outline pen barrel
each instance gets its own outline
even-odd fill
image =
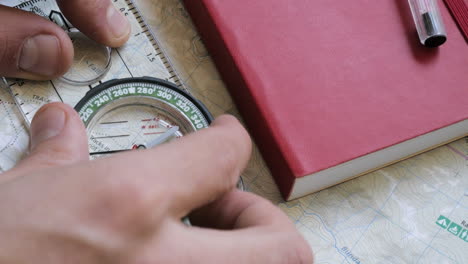
[[[408,0],[412,14],[416,27],[419,37],[421,43],[426,46],[431,47],[436,47],[442,45],[446,41],[447,37],[446,32],[440,12],[437,2],[437,0]]]

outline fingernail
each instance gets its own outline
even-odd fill
[[[34,118],[31,127],[31,148],[33,148],[37,145],[44,141],[54,137],[60,134],[64,127],[65,123],[66,115],[63,109],[59,107],[49,106],[45,110],[39,111]]]
[[[107,14],[107,21],[109,25],[110,29],[115,38],[120,38],[127,35],[129,30],[130,25],[129,25],[128,21],[121,12],[120,12],[111,4],[108,9]]]
[[[25,71],[36,74],[47,76],[52,76],[56,74],[58,69],[59,59],[61,51],[59,41],[56,36],[50,35],[39,35],[26,39],[22,47],[20,56],[19,61],[19,68]]]

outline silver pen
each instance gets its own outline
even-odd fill
[[[441,45],[446,42],[447,38],[446,32],[437,2],[439,0],[408,0],[419,37],[420,41],[424,46],[431,47],[437,47]]]

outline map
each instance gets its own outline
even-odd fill
[[[282,200],[278,190],[256,146],[249,165],[242,175],[247,189],[268,199],[279,206],[290,218],[309,243],[314,253],[316,263],[468,263],[468,137],[457,141],[317,193],[289,202]],[[242,120],[210,57],[180,0],[137,0],[136,4],[150,27],[158,36],[159,44],[163,47],[180,77],[180,82],[196,97],[202,101],[215,116],[226,113],[235,115]],[[1,108],[0,115],[0,168],[4,171],[12,167],[27,152],[28,136],[25,125],[11,95],[3,87],[0,91]],[[25,104],[31,104],[35,108],[42,102],[57,101],[57,96],[41,95],[39,91],[29,91],[29,97],[25,94]],[[131,46],[139,44],[135,42],[123,48],[133,53]],[[138,68],[138,62],[130,67]],[[69,97],[77,99],[78,95]]]

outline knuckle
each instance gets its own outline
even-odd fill
[[[93,219],[98,221],[102,219],[104,224],[113,229],[119,231],[125,231],[133,234],[140,233],[153,227],[156,223],[157,212],[163,210],[157,210],[153,208],[155,203],[143,186],[130,179],[130,177],[108,177],[106,176],[102,178],[107,178],[98,183],[99,187],[97,189],[99,193],[96,200],[93,203],[89,211]]]
[[[236,128],[232,129],[226,128],[213,128],[211,138],[216,149],[216,152],[220,154],[218,156],[220,164],[225,166],[228,169],[236,169],[243,161],[247,159],[250,153],[251,144],[250,139],[247,133],[243,128]]]
[[[111,5],[110,1],[103,1],[85,0],[80,1],[82,2],[87,5],[88,5],[87,9],[91,12],[94,12],[94,15],[98,16],[103,14],[103,10],[104,12],[108,6]]]
[[[0,61],[6,61],[7,50],[8,46],[6,37],[4,37],[5,33],[4,35],[2,28],[0,28]]]
[[[234,135],[238,142],[242,142],[247,145],[251,142],[250,137],[248,133],[244,127],[239,121],[236,117],[229,115],[224,115],[219,118],[224,128],[228,130]]]
[[[295,263],[306,264],[312,264],[314,261],[312,251],[310,247],[304,242],[303,242],[296,246],[296,256],[297,262]]]
[[[31,158],[37,161],[43,165],[49,167],[54,166],[71,163],[76,158],[76,154],[69,151],[61,146],[54,144],[45,144],[35,149],[35,150],[32,154]]]
[[[303,239],[301,235],[297,235],[292,237],[289,242],[290,248],[289,254],[287,254],[287,259],[288,259],[286,263],[295,264],[312,264],[313,262],[313,255],[310,247],[307,242]]]
[[[276,239],[270,242],[266,247],[270,250],[273,248],[277,249],[274,254],[271,255],[270,263],[275,264],[313,264],[313,255],[310,247],[303,237],[298,233],[287,232],[283,232],[277,235]]]
[[[241,173],[240,157],[239,152],[236,148],[238,147],[228,136],[224,137],[219,137],[213,142],[216,146],[214,165],[215,163],[222,175],[233,176],[228,178],[233,179],[229,183],[230,185],[234,185],[234,178]]]
[[[89,12],[93,12],[97,15],[102,9],[103,8],[109,4],[110,2],[106,1],[102,1],[84,0],[78,0],[74,1],[66,0],[58,0],[57,3],[62,6],[66,8],[72,8],[81,7],[81,8],[85,7]]]
[[[17,70],[17,66],[15,62],[18,57],[18,50],[21,44],[20,42],[17,43],[8,37],[10,33],[5,30],[0,26],[0,61],[3,63],[0,66],[0,70],[4,74],[9,75],[7,74],[12,74],[12,71]]]

